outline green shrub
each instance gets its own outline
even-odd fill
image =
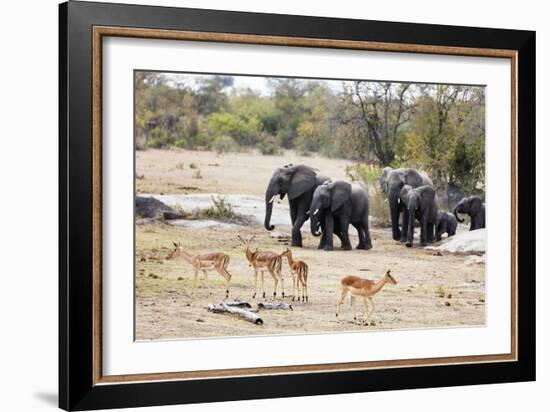
[[[391,216],[389,206],[385,196],[381,190],[377,188],[371,187],[369,191],[369,213],[375,220],[374,224],[379,227],[391,227]]]
[[[362,163],[358,163],[351,166],[347,166],[345,171],[347,176],[353,181],[359,181],[364,183],[370,187],[378,187],[378,180],[380,175],[383,169],[371,164]]]
[[[257,145],[257,147],[263,155],[277,155],[282,153],[282,150],[279,139],[277,137],[265,132],[262,132],[261,137],[261,141]]]
[[[362,163],[358,163],[351,166],[346,166],[346,174],[351,181],[364,183],[367,187],[369,192],[369,213],[375,220],[375,225],[382,227],[387,227],[391,226],[391,216],[386,197],[380,189],[378,180],[382,170],[381,168],[371,164]]]
[[[253,220],[234,211],[230,203],[222,196],[217,197],[211,196],[214,205],[205,209],[196,210],[187,218],[200,220],[203,219],[211,219],[242,224],[250,224]]]

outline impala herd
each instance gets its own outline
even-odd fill
[[[273,280],[273,299],[277,298],[277,290],[280,282],[281,288],[281,298],[285,297],[282,269],[283,258],[286,257],[293,280],[293,288],[292,301],[308,302],[308,265],[303,261],[294,259],[291,249],[287,247],[281,254],[270,251],[261,251],[257,249],[252,250],[250,245],[255,236],[255,234],[246,239],[237,234],[238,239],[245,248],[245,256],[254,273],[254,293],[252,298],[256,298],[258,287],[258,275],[260,273],[262,296],[265,300],[266,295],[264,283],[264,274],[267,270]],[[396,285],[397,281],[393,278],[388,270],[384,276],[376,282],[356,276],[344,276],[340,282],[340,295],[336,304],[336,317],[339,317],[340,308],[346,297],[350,294],[353,319],[357,320],[355,305],[356,297],[363,300],[367,324],[374,310],[373,296],[377,293],[388,283]],[[214,270],[226,280],[226,299],[229,295],[229,284],[232,276],[227,269],[231,258],[223,252],[204,253],[193,255],[185,251],[179,243],[173,242],[174,249],[165,259],[172,259],[180,256],[194,268],[193,288],[195,288],[199,270],[203,273],[207,282],[208,271]],[[372,307],[372,312],[368,313],[369,302]]]

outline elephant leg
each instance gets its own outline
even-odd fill
[[[343,219],[339,219],[339,223],[341,231],[341,233],[342,249],[347,250],[351,250],[352,248],[351,243],[349,237],[349,221],[346,219],[341,218]]]
[[[326,243],[326,230],[324,227],[320,230],[322,230],[322,233],[318,247],[318,249],[323,249]]]
[[[433,243],[434,241],[434,224],[430,222],[428,222],[427,225],[427,239],[428,243]]]
[[[364,249],[369,251],[372,247],[372,242],[370,234],[368,216],[369,215],[365,216],[362,222],[361,223],[362,228],[364,232],[364,239],[365,237],[364,245],[365,245]]]
[[[365,235],[361,225],[359,222],[355,222],[357,223],[352,223],[352,224],[355,228],[357,231],[359,239],[359,242],[357,246],[356,245],[356,249],[365,249]]]
[[[326,213],[325,218],[326,241],[323,249],[327,251],[329,251],[333,250],[333,239],[334,223],[334,219],[331,213]]]
[[[427,219],[427,215],[426,217],[425,214],[421,216],[421,229],[420,233],[421,241],[421,246],[427,246],[428,242],[428,230],[427,225],[428,227]]]
[[[344,244],[342,232],[339,230],[336,229],[336,227],[332,235],[335,235],[339,240],[342,248],[344,248]]]
[[[306,216],[304,215],[298,215],[292,229],[292,241],[291,246],[296,247],[302,247],[302,239],[300,230],[306,220]]]
[[[442,223],[438,223],[436,226],[435,233],[436,231],[436,241],[440,241],[442,238],[442,234],[445,233],[444,227]]]
[[[297,205],[293,202],[290,204],[289,205],[291,221],[292,227],[295,224],[298,212],[297,211]]]

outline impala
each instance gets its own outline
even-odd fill
[[[193,288],[195,288],[199,271],[202,271],[206,282],[207,280],[209,270],[214,270],[222,276],[226,281],[226,299],[229,295],[229,283],[232,275],[228,272],[227,267],[229,265],[230,259],[227,254],[220,252],[213,252],[194,255],[187,252],[181,247],[181,243],[173,242],[175,248],[167,257],[167,259],[172,259],[177,257],[181,257],[194,267],[194,271]]]
[[[282,259],[280,255],[276,253],[268,251],[252,251],[250,248],[250,242],[255,238],[255,234],[246,240],[239,235],[236,236],[246,248],[245,253],[247,259],[254,272],[254,282],[255,291],[252,298],[256,298],[257,290],[258,271],[261,271],[261,281],[263,294],[263,298],[265,298],[264,273],[267,270],[272,276],[274,283],[274,287],[273,298],[276,299],[276,293],[279,280],[281,281],[281,286],[282,296],[284,299],[284,285],[281,273]]]
[[[389,270],[387,270],[386,274],[376,282],[355,276],[347,276],[342,278],[340,282],[340,289],[341,295],[336,306],[336,317],[339,317],[340,308],[344,300],[348,294],[351,294],[351,304],[353,312],[353,319],[357,320],[355,305],[355,301],[356,297],[362,297],[366,315],[368,312],[368,302],[370,301],[372,307],[372,311],[367,317],[365,323],[368,324],[369,319],[375,309],[373,300],[373,296],[377,293],[388,283],[396,285],[397,281],[392,277]]]
[[[293,278],[293,297],[292,299],[294,302],[295,298],[296,289],[298,289],[298,301],[300,301],[300,286],[301,288],[301,295],[302,302],[307,302],[308,300],[307,284],[308,274],[308,266],[305,262],[301,261],[294,261],[291,250],[287,247],[285,251],[281,255],[281,257],[286,256],[290,267]]]

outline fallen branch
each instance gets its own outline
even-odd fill
[[[274,303],[266,302],[262,302],[258,303],[258,309],[263,309],[272,310],[276,309],[289,310],[293,310],[293,309],[292,305],[282,302],[272,302]]]
[[[235,300],[233,301],[224,301],[225,304],[230,307],[249,308],[253,307],[248,303],[249,302],[239,300]]]
[[[231,314],[236,315],[252,323],[259,325],[263,325],[263,320],[255,313],[248,310],[237,307],[228,306],[225,302],[218,304],[208,304],[208,310],[214,313],[227,313]]]

